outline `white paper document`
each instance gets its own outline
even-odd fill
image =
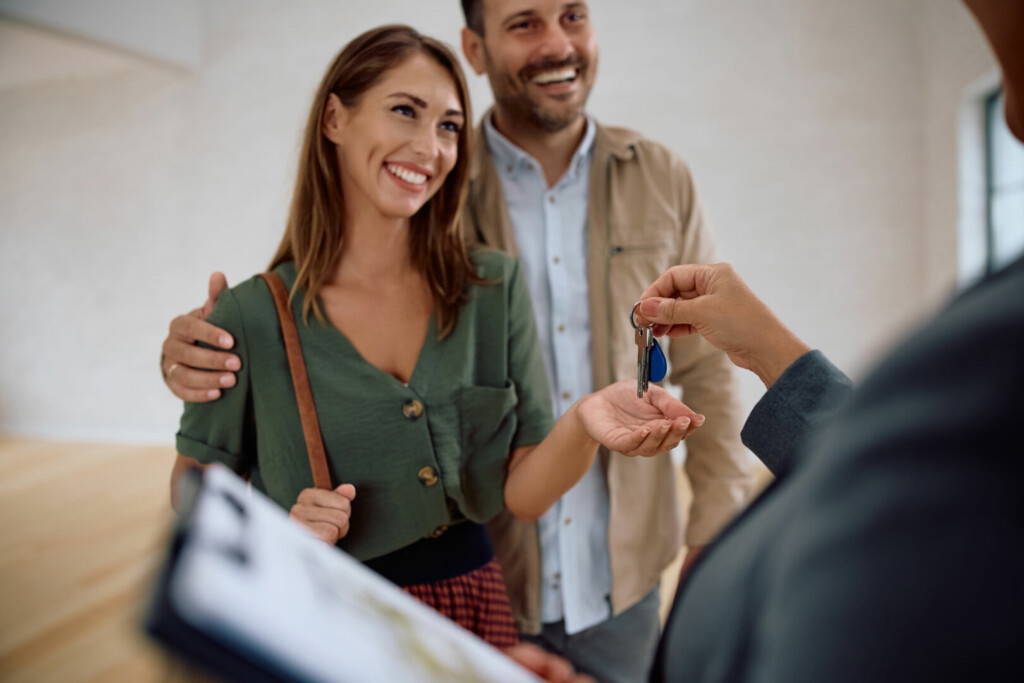
[[[176,536],[174,553],[165,571],[160,599],[194,634],[185,639],[161,637],[159,628],[150,628],[170,649],[185,652],[203,649],[197,638],[208,638],[228,651],[269,666],[269,679],[282,677],[303,681],[446,681],[491,681],[525,683],[539,680],[489,645],[416,600],[341,551],[318,540],[269,499],[250,488],[226,467],[208,467],[192,511]]]

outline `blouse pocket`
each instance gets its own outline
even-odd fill
[[[505,387],[465,386],[460,389],[458,396],[461,450],[460,479],[462,498],[460,509],[469,520],[482,523],[488,521],[501,511],[504,505],[504,487],[511,444],[517,430],[517,416],[515,410],[519,400],[514,386],[510,381]]]

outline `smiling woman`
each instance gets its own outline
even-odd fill
[[[259,276],[222,293],[208,320],[232,335],[241,364],[236,385],[215,402],[187,404],[177,438],[178,457],[172,476],[172,496],[182,472],[218,461],[250,475],[253,483],[325,542],[334,544],[497,647],[517,641],[502,574],[484,526],[505,507],[522,519],[535,520],[589,469],[599,443],[628,455],[653,455],[673,447],[700,418],[656,387],[641,401],[628,381],[583,398],[552,427],[549,396],[528,296],[517,262],[499,253],[466,248],[460,217],[468,181],[470,108],[461,71],[448,47],[405,26],[384,26],[357,37],[334,59],[315,96],[306,129],[289,221],[266,282]],[[300,319],[296,332],[313,398],[298,408],[276,308],[267,284],[276,276],[289,293],[281,316]],[[326,476],[313,476],[307,451],[323,441]],[[307,433],[302,429],[311,414],[320,423]]]

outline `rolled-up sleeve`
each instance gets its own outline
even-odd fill
[[[222,463],[238,472],[247,467],[248,459],[254,452],[255,439],[250,392],[250,373],[245,333],[240,308],[231,290],[224,290],[207,321],[230,333],[236,341],[233,351],[241,359],[241,368],[236,374],[236,386],[223,390],[221,398],[207,403],[186,402],[176,438],[177,452],[205,464]]]

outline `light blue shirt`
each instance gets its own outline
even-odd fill
[[[521,266],[533,300],[537,327],[557,414],[563,413],[580,397],[592,391],[586,228],[589,173],[596,127],[588,118],[586,132],[566,171],[553,188],[548,188],[540,164],[498,132],[487,115],[484,122],[485,139],[496,165],[520,254]],[[566,632],[573,634],[610,618],[611,578],[608,541],[609,493],[599,458],[591,468],[539,521],[541,552],[541,618],[546,624],[564,619]]]

